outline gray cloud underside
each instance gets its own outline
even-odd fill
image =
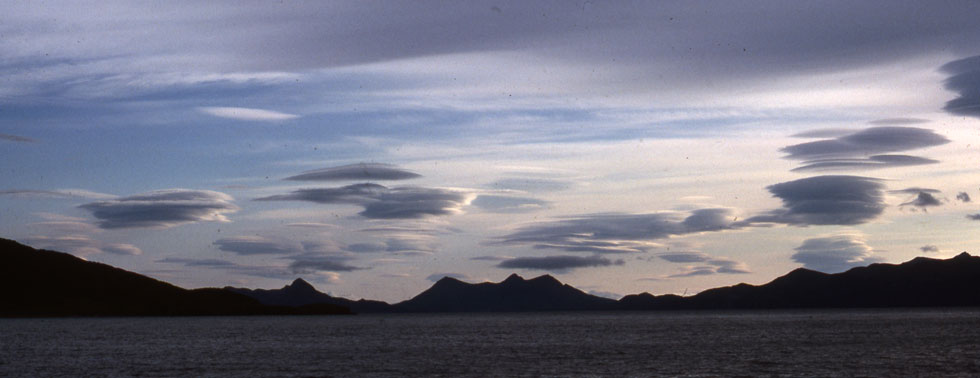
[[[899,206],[911,206],[919,208],[923,208],[941,206],[942,202],[930,193],[924,192],[920,192],[911,200],[903,203]]]
[[[480,195],[472,201],[472,205],[489,212],[500,213],[519,213],[536,211],[545,209],[549,207],[551,202],[533,198],[492,195]]]
[[[926,253],[934,253],[939,251],[938,247],[934,245],[926,245],[919,248],[921,252]]]
[[[966,218],[970,220],[976,221],[980,221],[980,213],[976,214],[970,214],[966,215]]]
[[[950,75],[945,81],[945,88],[957,93],[959,96],[947,102],[943,109],[950,113],[960,115],[976,117],[980,117],[980,56],[973,56],[948,63],[942,67],[942,70]]]
[[[97,219],[99,227],[106,229],[131,228],[162,228],[200,221],[228,221],[223,214],[238,211],[238,207],[232,203],[233,198],[223,193],[204,190],[171,189],[151,192],[112,200],[95,202],[82,205],[78,207],[87,210]]]
[[[964,192],[959,192],[956,197],[956,199],[962,202],[967,203],[971,202],[971,198],[968,193]]]
[[[785,158],[803,161],[803,165],[793,170],[795,171],[845,169],[868,169],[918,165],[937,163],[939,161],[915,156],[885,153],[904,151],[946,144],[950,140],[927,129],[908,127],[874,127],[860,131],[827,139],[784,147],[781,151],[788,154]]]
[[[223,251],[231,252],[242,255],[281,254],[291,254],[304,252],[304,248],[301,243],[284,240],[254,236],[234,236],[236,237],[223,238],[216,241],[213,244]]]
[[[736,228],[733,224],[733,217],[730,209],[712,208],[691,211],[686,217],[677,213],[621,214],[622,213],[585,215],[566,219],[529,225],[521,228],[510,234],[497,239],[491,244],[516,245],[531,245],[537,248],[559,249],[572,252],[615,253],[645,252],[648,248],[644,243],[653,240],[667,238],[671,236],[703,232],[727,230]]]
[[[289,268],[293,273],[304,274],[320,271],[331,272],[348,272],[358,270],[363,270],[367,268],[348,265],[344,259],[339,258],[332,256],[326,256],[314,254],[304,254],[306,255],[290,256],[287,258],[293,261],[289,264]]]
[[[228,260],[212,259],[202,259],[170,257],[155,261],[161,263],[181,265],[187,267],[195,267],[221,270],[235,274],[240,274],[257,277],[279,279],[294,277],[295,273],[285,267],[275,266],[258,266],[238,264]]]
[[[863,240],[853,235],[838,235],[833,236],[813,238],[805,240],[801,246],[794,248],[797,252],[791,256],[794,261],[804,264],[804,268],[830,273],[834,273],[844,271],[853,267],[866,265],[882,261],[877,257],[872,255],[872,248],[865,244]]]
[[[21,197],[36,198],[61,198],[68,199],[77,198],[100,199],[110,199],[118,197],[110,194],[101,193],[78,189],[41,190],[23,189],[10,189],[8,190],[0,190],[0,195],[5,195]]]
[[[705,264],[697,266],[690,266],[686,268],[681,272],[667,276],[669,278],[674,278],[718,274],[747,274],[751,272],[745,264],[737,261],[724,258],[717,258],[701,253],[658,254],[660,258],[673,262],[699,262]],[[680,256],[682,255],[691,255],[689,256]]]
[[[930,188],[914,187],[910,187],[902,189],[894,190],[890,190],[889,193],[904,194],[916,195],[920,193],[932,193],[937,194],[942,192],[937,189]]]
[[[10,142],[33,143],[37,142],[34,139],[16,135],[0,133],[0,140],[10,141]]]
[[[390,188],[370,182],[334,188],[300,189],[288,194],[257,198],[256,201],[285,201],[290,200],[311,202],[325,204],[349,204],[362,206],[364,210],[358,214],[367,218],[378,219],[410,219],[453,214],[460,212],[462,207],[469,203],[471,196],[466,193],[446,189],[418,187],[400,187]]]
[[[945,2],[922,6],[916,2],[832,1],[813,8],[796,2],[760,1],[751,6],[739,3],[719,2],[699,6],[670,2],[643,2],[626,5],[602,2],[494,1],[447,2],[437,7],[397,2],[314,2],[275,6],[266,3],[240,4],[180,3],[161,13],[153,5],[136,2],[118,2],[95,9],[68,2],[14,5],[5,8],[6,41],[3,52],[12,62],[39,60],[31,63],[41,68],[84,63],[96,78],[114,72],[124,80],[132,80],[128,72],[119,73],[119,57],[152,57],[146,60],[179,72],[301,71],[417,57],[488,51],[529,51],[548,60],[571,60],[591,65],[614,63],[637,71],[623,80],[635,80],[638,87],[657,88],[686,83],[698,87],[725,80],[745,80],[752,82],[785,74],[811,73],[893,62],[900,58],[938,52],[953,54],[974,53],[980,36],[974,22],[980,6],[973,2]],[[172,57],[175,45],[188,55],[207,59]],[[72,26],[69,30],[52,20],[68,20]],[[38,52],[59,52],[50,57]],[[131,65],[141,67],[146,62],[136,61]],[[139,31],[138,42],[131,37]]]
[[[304,181],[337,181],[350,180],[354,181],[377,180],[402,180],[422,177],[419,174],[399,168],[393,165],[374,163],[359,163],[304,172],[298,175],[285,178],[285,180]]]
[[[855,176],[817,176],[773,185],[766,188],[775,196],[783,201],[783,209],[775,210],[746,219],[745,223],[778,223],[803,226],[810,225],[852,225],[866,223],[880,216],[885,209],[883,185],[879,179]]]
[[[939,163],[939,160],[907,155],[874,155],[866,158],[852,159],[818,159],[805,161],[802,166],[792,169],[792,171],[816,171],[874,169],[922,165]]]
[[[915,124],[928,123],[930,120],[915,118],[909,118],[904,117],[900,118],[889,118],[873,120],[868,122],[869,124],[878,125],[908,125]]]
[[[556,256],[534,257],[522,257],[505,260],[499,263],[496,267],[507,269],[546,270],[546,271],[563,272],[580,268],[593,267],[599,267],[617,265],[624,265],[623,260],[612,260],[598,256],[584,256],[558,255]]]
[[[708,260],[712,257],[706,254],[698,252],[672,252],[668,253],[661,253],[656,256],[660,258],[669,262],[678,263],[682,263],[703,262]]]

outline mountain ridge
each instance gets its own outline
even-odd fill
[[[280,289],[210,288],[187,290],[168,283],[100,263],[88,262],[65,253],[34,249],[10,240],[0,240],[0,279],[0,316],[78,316],[299,314],[326,313],[489,312],[577,311],[639,311],[769,309],[980,306],[980,258],[964,252],[949,259],[918,257],[900,264],[878,263],[830,274],[799,267],[762,285],[739,284],[709,289],[691,296],[655,295],[646,292],[624,296],[619,301],[586,293],[547,274],[527,279],[515,273],[500,282],[469,283],[445,276],[414,297],[394,304],[367,299],[353,300],[323,294],[300,277]]]

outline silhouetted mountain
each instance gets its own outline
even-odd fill
[[[103,264],[86,261],[65,253],[35,249],[10,240],[0,239],[0,316],[11,317],[42,316],[151,316],[198,315],[319,314],[350,313],[347,308],[331,305],[314,305],[294,308],[266,306],[247,296],[215,288],[188,290],[158,280]]]
[[[913,307],[980,306],[980,257],[971,256],[965,252],[953,258],[944,260],[919,257],[901,264],[873,264],[869,266],[853,268],[845,272],[834,274],[827,274],[801,268],[793,271],[766,284],[758,286],[744,284],[707,290],[692,297],[680,297],[671,295],[655,296],[646,293],[627,296],[620,300],[623,309],[636,310],[750,309],[799,308]]]
[[[919,257],[901,264],[874,264],[835,274],[827,274],[800,268],[761,286],[743,284],[707,290],[691,297],[643,293],[624,297],[618,301],[587,294],[548,275],[526,280],[515,273],[500,283],[467,283],[447,276],[412,299],[392,305],[378,301],[337,298],[319,292],[304,280],[298,279],[281,289],[270,290],[233,288],[188,290],[138,274],[98,263],[88,262],[68,254],[31,248],[6,239],[0,239],[0,316],[99,316],[317,314],[360,312],[490,312],[543,311],[743,309],[980,306],[980,258],[964,253],[946,260]]]
[[[349,308],[356,313],[366,313],[389,312],[393,311],[392,306],[385,302],[362,299],[357,301],[335,297],[319,292],[310,284],[301,278],[297,278],[290,284],[285,286],[281,289],[254,289],[227,287],[224,289],[237,293],[243,294],[255,299],[266,305],[297,307],[307,305],[324,303],[342,306]]]
[[[399,310],[409,312],[496,312],[614,310],[618,306],[615,300],[590,295],[560,282],[549,274],[527,280],[515,274],[500,283],[488,283],[471,284],[449,277],[442,278],[430,288],[411,299],[394,305]]]

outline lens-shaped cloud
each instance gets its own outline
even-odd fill
[[[300,189],[288,194],[257,198],[256,201],[283,201],[288,200],[305,201],[326,204],[349,204],[363,206],[363,211],[358,213],[366,218],[379,219],[411,219],[460,213],[463,206],[469,204],[473,196],[469,193],[450,189],[419,187],[401,187],[389,188],[375,183],[363,183],[334,188]]]
[[[943,109],[952,114],[976,117],[980,117],[980,56],[974,56],[950,62],[945,65],[940,69],[950,75],[945,81],[945,88],[957,93],[959,96],[947,102]]]
[[[669,212],[638,214],[626,214],[622,213],[582,215],[554,221],[536,223],[519,228],[514,232],[491,241],[490,244],[505,245],[529,245],[539,249],[558,249],[570,252],[613,253],[634,253],[647,251],[654,245],[651,241],[677,235],[733,229],[737,228],[734,224],[734,217],[730,209],[718,208],[697,209],[688,213]]]
[[[796,252],[792,256],[792,260],[803,264],[805,268],[830,273],[842,272],[853,267],[866,265],[881,261],[877,256],[873,256],[873,249],[866,244],[863,235],[854,233],[844,233],[835,235],[806,239],[801,246],[795,248]]]
[[[792,170],[799,171],[875,169],[882,168],[930,164],[939,163],[935,160],[916,156],[892,153],[946,144],[950,140],[928,129],[892,126],[890,127],[874,127],[821,140],[784,147],[781,151],[788,154],[784,158],[802,161],[802,165]],[[806,136],[811,134],[797,134]]]
[[[884,202],[884,186],[879,179],[856,176],[836,176],[832,175],[806,178],[772,185],[767,188],[774,196],[782,200],[783,208],[748,218],[745,223],[778,223],[803,226],[810,225],[853,225],[869,222],[882,214],[886,206]]]
[[[399,168],[393,165],[376,163],[358,163],[303,172],[297,175],[285,178],[285,180],[302,181],[340,181],[349,180],[353,181],[376,180],[400,180],[411,179],[421,177],[419,174]]]
[[[557,256],[533,257],[521,257],[504,260],[496,266],[500,268],[511,269],[542,270],[557,272],[565,272],[576,269],[591,267],[600,267],[625,264],[622,259],[612,260],[599,256],[555,255]]]
[[[78,207],[89,211],[98,221],[99,228],[107,229],[136,228],[164,228],[201,221],[228,221],[224,214],[239,210],[229,195],[220,192],[205,190],[169,189],[150,192],[116,199],[85,204]]]

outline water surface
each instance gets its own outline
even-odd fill
[[[0,319],[0,376],[46,376],[145,377],[196,376],[218,377],[403,376],[818,376],[836,375],[903,376],[917,375],[980,376],[980,309],[962,310],[923,310],[651,313],[580,313],[385,315],[281,317],[95,318],[42,319]]]

